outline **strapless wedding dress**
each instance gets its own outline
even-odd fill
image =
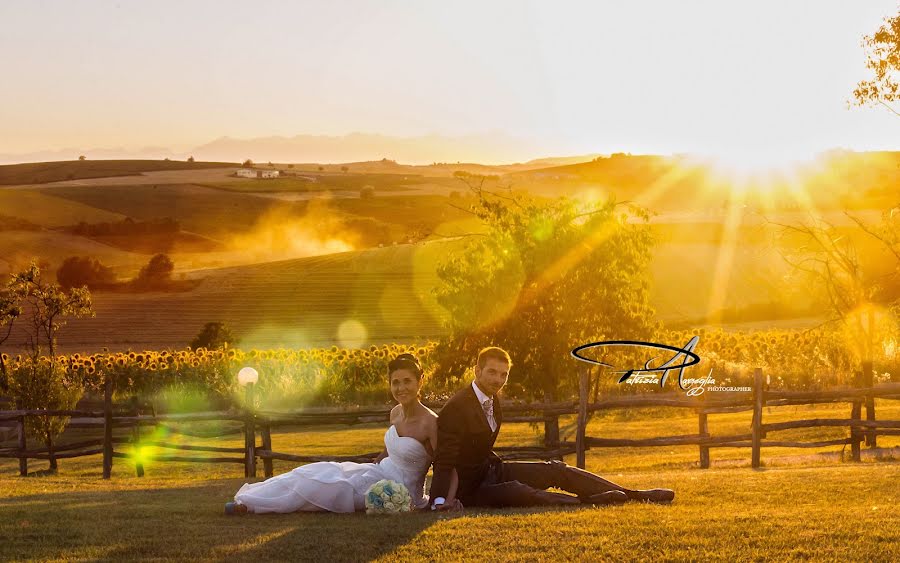
[[[247,506],[249,511],[255,513],[286,513],[298,511],[324,511],[346,513],[365,509],[365,494],[371,485],[383,479],[390,479],[404,484],[409,491],[413,505],[417,508],[424,508],[428,503],[428,497],[424,494],[425,476],[431,463],[431,458],[423,444],[414,438],[400,436],[393,424],[386,432],[384,441],[389,456],[378,463],[330,462],[319,462],[308,464],[258,483],[244,484],[234,497],[236,501]]]

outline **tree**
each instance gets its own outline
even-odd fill
[[[78,158],[79,161],[84,161],[86,160],[86,156],[84,155],[80,155]]]
[[[192,163],[196,162],[193,156],[189,156],[187,160],[187,162]]]
[[[318,171],[324,171],[324,167],[322,166],[318,166]]]
[[[29,345],[34,361],[42,354],[45,344],[51,359],[55,359],[57,331],[65,324],[64,317],[94,316],[90,292],[85,288],[76,288],[66,291],[58,285],[46,282],[43,278],[41,268],[33,261],[29,268],[12,276],[7,289],[22,306],[30,321]]]
[[[22,308],[29,323],[28,345],[31,353],[30,361],[19,365],[9,376],[9,388],[18,408],[30,410],[72,410],[83,394],[84,388],[77,374],[69,372],[64,364],[56,360],[56,337],[58,330],[65,324],[64,317],[94,316],[89,290],[85,288],[72,289],[66,293],[60,286],[43,281],[41,269],[33,262],[27,270],[11,276],[6,290]],[[47,447],[51,472],[58,468],[53,448],[54,439],[63,431],[70,418],[46,415],[31,418],[27,428],[30,434],[42,440]],[[50,356],[42,356],[45,344]]]
[[[370,185],[365,185],[360,191],[360,199],[369,199],[375,197],[375,190],[374,186]]]
[[[639,208],[611,201],[588,205],[564,198],[544,200],[509,190],[491,192],[483,188],[486,178],[469,175],[463,179],[477,198],[470,211],[482,221],[486,232],[470,234],[469,242],[438,267],[439,286],[434,290],[438,301],[448,312],[449,338],[439,345],[437,352],[439,374],[463,374],[481,347],[493,344],[509,349],[515,364],[522,366],[516,379],[532,397],[554,397],[578,387],[574,375],[576,365],[569,352],[578,345],[604,339],[650,339],[658,328],[649,305],[650,253],[653,241],[648,225],[626,221],[630,216],[649,217]]]
[[[252,160],[251,159],[247,159],[242,163],[242,167],[247,168],[252,167],[254,164]]]
[[[221,348],[227,345],[233,346],[237,344],[238,340],[227,326],[222,322],[210,322],[205,324],[200,333],[190,342],[190,348],[195,350],[202,347],[209,350]]]
[[[116,282],[115,276],[111,268],[104,266],[99,260],[92,257],[82,257],[74,256],[66,259],[56,273],[57,280],[63,289],[86,286],[91,289],[108,287]]]
[[[796,274],[804,278],[800,285],[814,294],[820,294],[827,317],[826,324],[835,324],[842,330],[858,360],[870,362],[878,358],[883,339],[899,336],[895,333],[896,319],[900,310],[900,207],[884,212],[879,223],[870,225],[850,213],[844,212],[862,232],[851,234],[822,219],[814,219],[807,223],[795,224],[772,223],[782,228],[780,254]],[[864,247],[862,237],[873,239],[884,253],[874,256],[872,249]],[[891,270],[886,274],[877,272],[862,259],[867,257],[877,262],[880,269]]]
[[[161,253],[153,256],[140,271],[137,277],[134,281],[135,285],[146,288],[163,288],[169,284],[174,268],[174,264],[167,254]]]
[[[73,410],[84,393],[84,386],[77,376],[68,372],[65,365],[60,362],[37,361],[28,363],[14,370],[10,378],[10,391],[16,402],[17,408],[28,410]],[[48,450],[50,472],[55,472],[58,468],[54,447],[55,438],[64,431],[70,419],[68,416],[59,416],[41,415],[28,418],[26,429],[29,435],[42,442]]]
[[[873,74],[871,78],[859,82],[853,92],[855,103],[859,105],[880,104],[886,108],[895,115],[900,116],[900,112],[890,105],[894,102],[900,101],[900,48],[900,12],[895,16],[885,19],[883,23],[873,34],[865,36],[862,43],[867,55],[866,66]]]
[[[340,168],[342,172],[347,173],[349,170],[350,169],[346,166],[341,166],[341,168]]]

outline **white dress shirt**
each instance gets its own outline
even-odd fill
[[[484,411],[484,402],[492,399],[482,392],[475,382],[473,380],[472,386],[478,400]],[[493,405],[490,411],[485,411],[486,417],[493,433],[497,430],[497,424],[494,415]]]

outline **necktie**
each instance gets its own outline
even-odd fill
[[[492,432],[496,431],[497,427],[496,421],[494,417],[493,408],[493,399],[486,399],[482,405],[488,422]]]

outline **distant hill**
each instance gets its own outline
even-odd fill
[[[729,185],[736,180],[702,164],[700,160],[682,156],[631,155],[619,153],[585,162],[545,167],[509,173],[506,178],[515,182],[520,188],[541,191],[549,185],[557,193],[570,189],[593,188],[615,194],[620,199],[637,199],[639,203],[684,207],[686,202],[704,205],[722,205],[735,193]],[[774,203],[791,208],[800,206],[792,192],[801,186],[816,207],[832,209],[841,208],[855,209],[886,208],[900,204],[897,188],[900,184],[900,152],[883,151],[873,152],[829,151],[809,162],[799,163],[792,173],[774,181],[779,190],[748,191],[744,203],[760,205]]]
[[[538,153],[538,147],[501,133],[453,137],[430,135],[411,137],[398,137],[378,134],[354,133],[340,136],[312,135],[298,135],[291,137],[278,136],[244,139],[224,137],[194,148],[191,152],[197,159],[242,161],[249,158],[257,162],[317,163],[364,162],[385,158],[401,162],[423,165],[436,162],[475,162],[506,163],[517,162],[525,155]]]
[[[188,162],[164,160],[74,160],[72,161],[62,161],[0,165],[0,185],[12,185],[37,184],[69,180],[138,175],[145,172],[172,170],[192,170],[227,167],[239,165],[234,163],[214,162]]]
[[[561,166],[589,162],[604,156],[598,153],[584,155],[560,157],[548,157],[530,160],[521,166],[536,167],[542,167]]]

